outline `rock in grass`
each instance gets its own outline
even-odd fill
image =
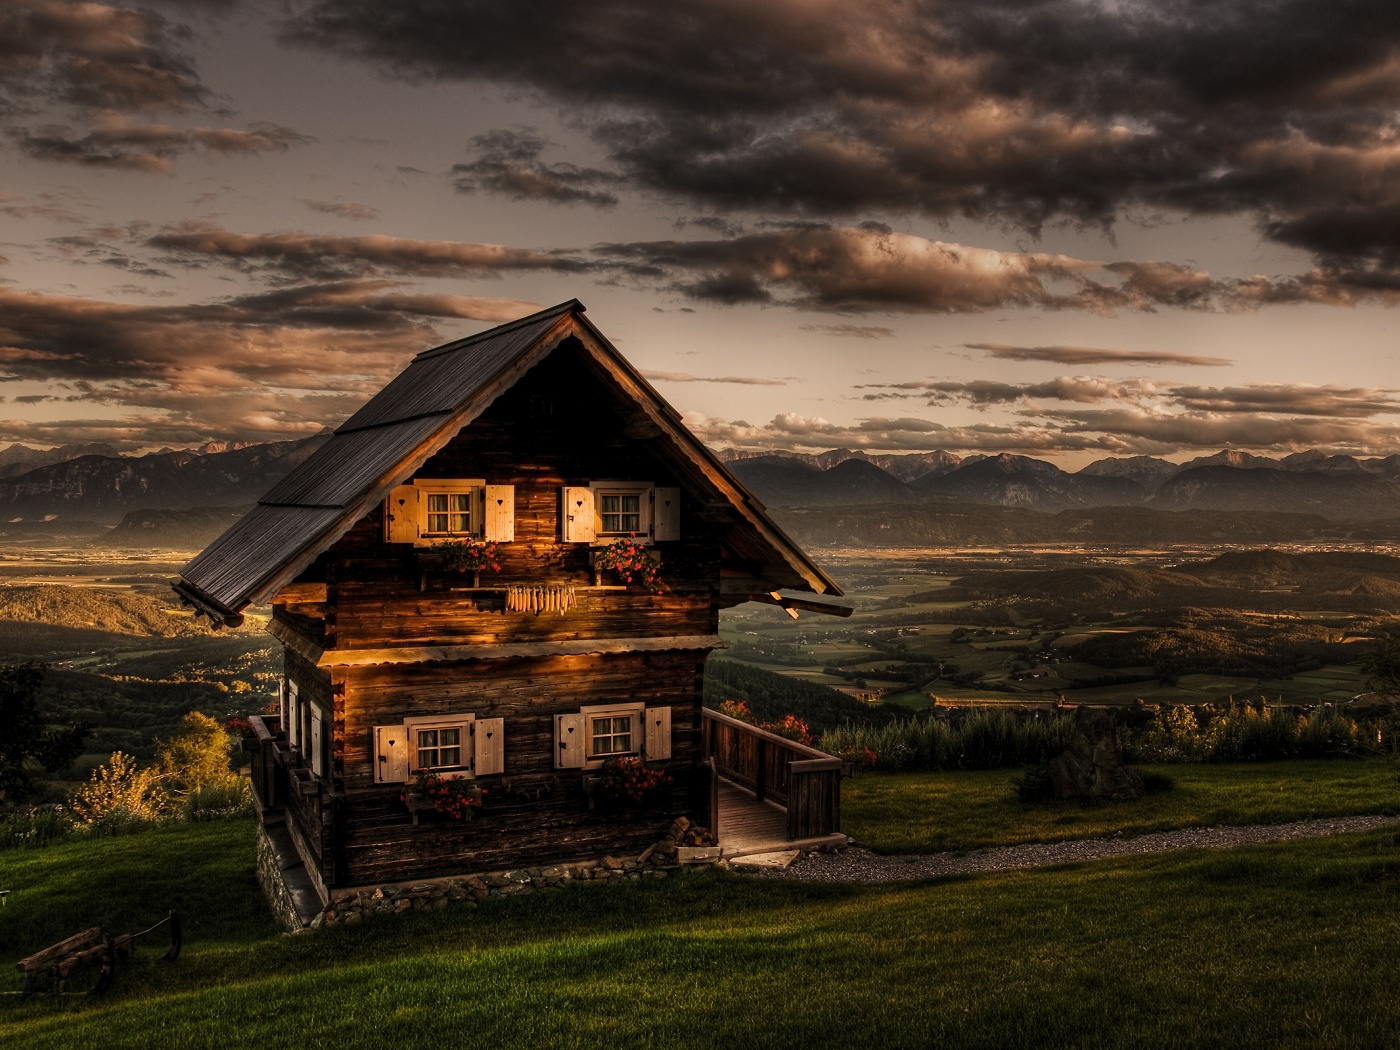
[[[1048,763],[1047,774],[1052,797],[1063,799],[1071,798],[1126,800],[1140,798],[1145,790],[1141,777],[1125,764],[1120,730],[1114,714],[1106,710],[1081,707],[1076,711],[1073,733],[1068,750]]]

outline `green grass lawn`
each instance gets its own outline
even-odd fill
[[[117,930],[141,926],[175,902],[183,908],[189,932],[185,954],[172,966],[145,954],[105,998],[0,1005],[0,1044],[34,1050],[58,1048],[220,1048],[669,1047],[1200,1047],[1394,1046],[1400,1039],[1394,972],[1400,963],[1400,855],[1391,832],[1215,852],[1200,851],[888,887],[814,886],[697,871],[650,883],[582,887],[285,938],[272,930],[252,881],[251,826],[235,823],[182,827],[127,838],[0,854],[4,882],[14,893],[0,917],[6,954],[13,958],[93,923]]]
[[[1139,771],[1172,777],[1174,788],[1130,802],[1089,805],[1065,804],[1026,805],[1016,800],[1011,781],[1020,774],[1012,770],[891,774],[867,773],[843,782],[842,826],[859,844],[884,853],[921,853],[971,850],[997,845],[1138,834],[1190,827],[1283,822],[1321,817],[1400,812],[1400,781],[1395,764],[1381,758],[1358,760],[1329,760],[1203,765],[1138,766]]]

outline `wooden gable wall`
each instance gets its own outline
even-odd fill
[[[705,503],[682,490],[680,540],[660,544],[664,593],[594,588],[589,545],[560,540],[560,490],[602,479],[681,486],[628,406],[567,342],[504,394],[416,473],[415,478],[474,478],[514,487],[515,540],[501,545],[501,573],[483,572],[478,591],[467,577],[420,569],[420,549],[385,542],[382,508],[369,513],[292,585],[273,613],[281,627],[326,653],[327,669],[288,652],[288,672],[315,678],[333,713],[333,769],[341,802],[332,829],[320,808],[297,821],[306,835],[334,841],[318,864],[329,884],[346,885],[582,857],[643,847],[655,841],[676,815],[693,812],[705,651],[697,648],[584,655],[535,655],[528,658],[335,665],[336,651],[391,651],[412,647],[574,642],[580,639],[665,639],[714,635],[717,630],[722,525],[706,519]],[[488,817],[469,825],[410,822],[398,797],[403,786],[374,783],[373,727],[451,713],[504,719],[505,775],[483,782],[496,795]],[[623,700],[670,708],[672,783],[652,811],[624,822],[589,808],[580,770],[555,770],[554,716]],[[564,613],[507,612],[497,587],[538,583],[573,584],[578,605]]]

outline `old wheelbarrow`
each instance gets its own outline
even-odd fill
[[[16,967],[25,975],[23,991],[13,993],[24,997],[67,994],[103,995],[110,987],[119,961],[128,961],[134,956],[137,939],[149,935],[163,926],[169,926],[170,946],[161,958],[171,962],[178,958],[182,945],[182,931],[178,915],[173,911],[149,929],[136,933],[105,937],[99,927],[94,927],[68,938],[18,962]]]

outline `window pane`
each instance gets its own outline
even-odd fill
[[[467,533],[471,531],[470,511],[471,507],[471,494],[467,493],[452,494],[450,501],[451,512],[449,531],[460,533]]]
[[[452,729],[444,729],[439,732],[439,753],[438,764],[442,766],[453,766],[461,764],[460,729],[454,728]]]

